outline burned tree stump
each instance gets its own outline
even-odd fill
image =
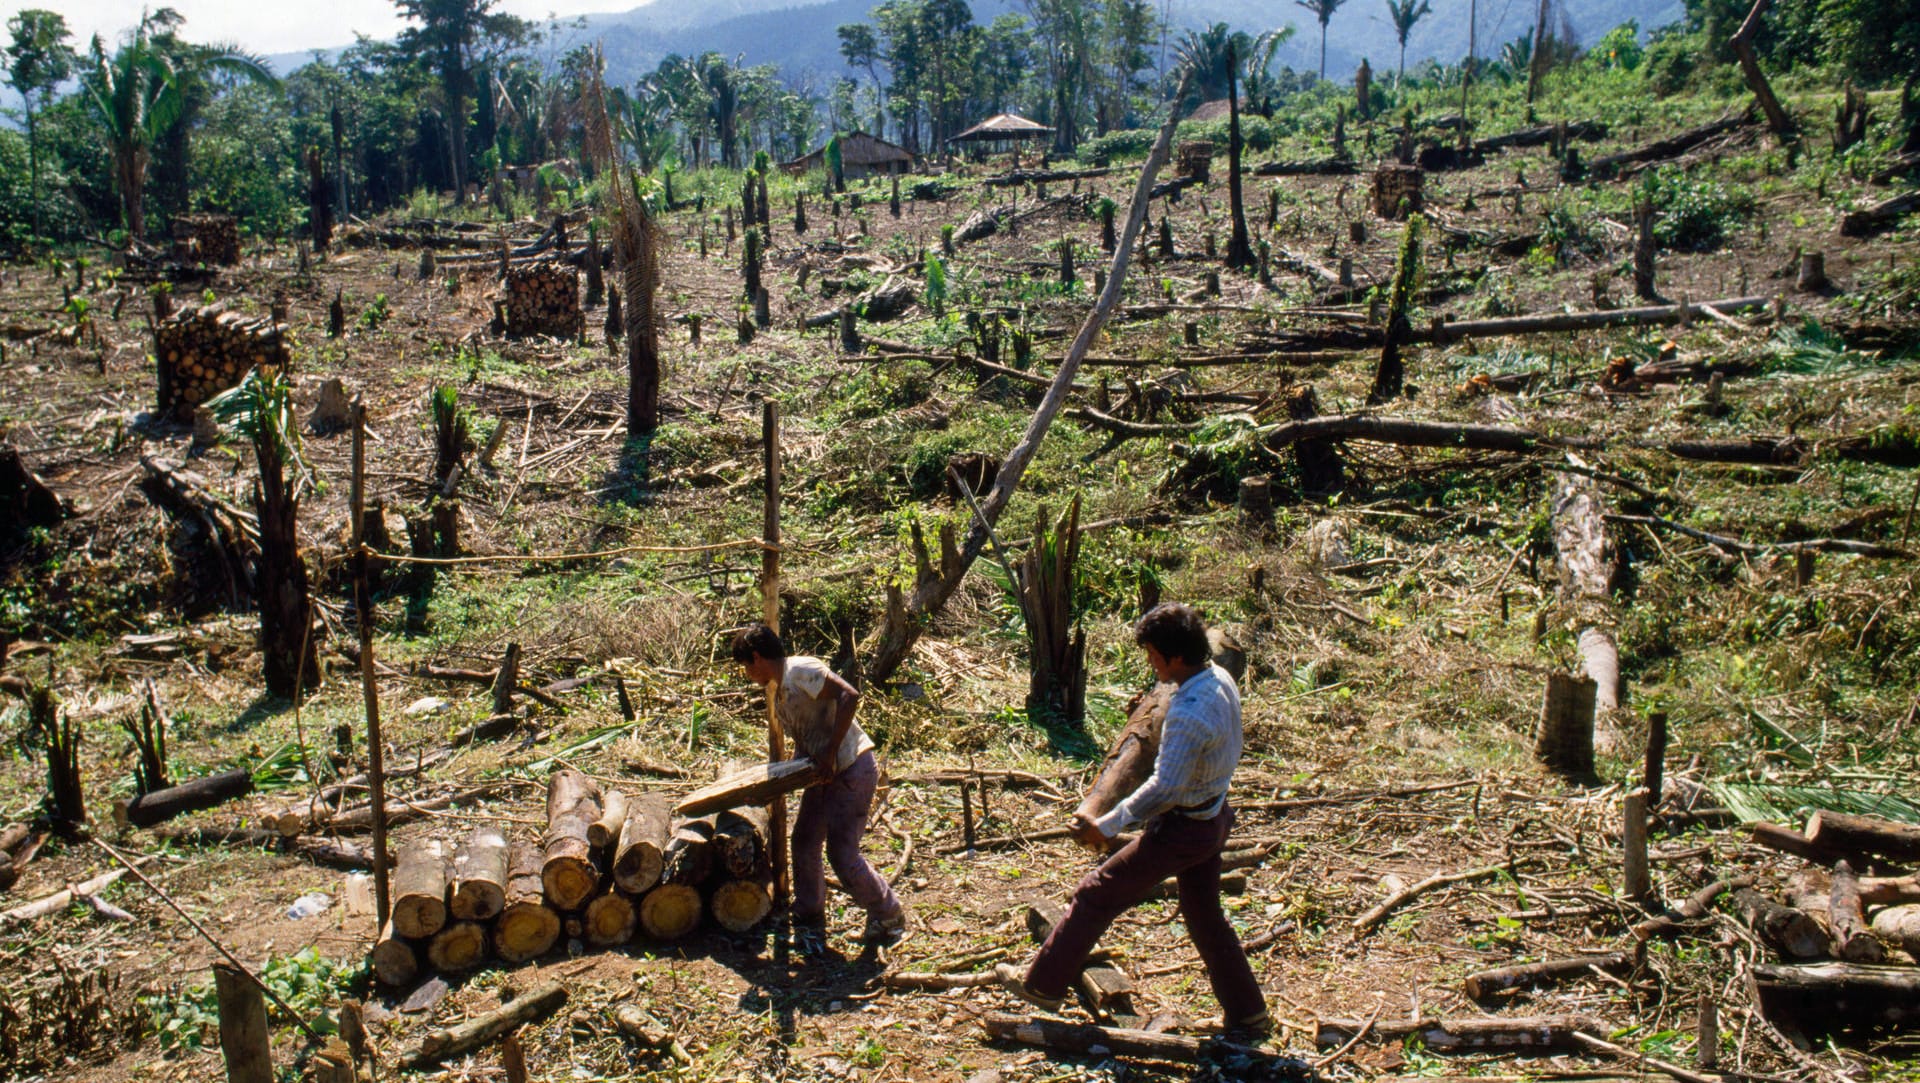
[[[1213,154],[1213,144],[1206,140],[1195,140],[1180,143],[1176,152],[1176,172],[1178,176],[1189,178],[1199,183],[1206,183],[1210,177],[1210,167]]]
[[[1594,723],[1595,683],[1590,677],[1561,673],[1549,673],[1544,701],[1535,737],[1535,757],[1547,767],[1570,778],[1585,779],[1594,775]]]

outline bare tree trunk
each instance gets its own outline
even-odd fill
[[[1184,76],[1168,115],[1139,177],[1120,245],[1116,246],[1107,284],[1066,355],[1051,385],[1016,446],[1006,455],[994,485],[984,500],[981,518],[973,524],[961,550],[943,550],[940,572],[917,581],[910,597],[903,597],[899,589],[889,584],[887,614],[865,673],[872,682],[885,682],[902,663],[930,617],[944,605],[988,541],[988,531],[1002,513],[1053,420],[1064,405],[1077,370],[1119,300],[1133,250],[1148,205],[1155,176],[1168,159],[1171,141],[1178,121],[1177,103],[1184,97],[1188,80]],[[924,548],[917,555],[921,564],[927,563]]]
[[[1747,83],[1768,119],[1769,127],[1776,135],[1784,138],[1793,132],[1793,122],[1773,93],[1769,83],[1758,64],[1752,44],[1771,0],[1756,0],[1740,27],[1728,42],[1737,56]]]
[[[1229,149],[1229,174],[1228,181],[1231,223],[1231,231],[1226,260],[1227,266],[1237,269],[1254,267],[1255,261],[1249,240],[1242,195],[1241,170],[1242,142],[1237,83],[1237,60],[1231,39],[1228,45]]]
[[[266,688],[270,694],[291,699],[312,690],[320,683],[307,571],[298,549],[298,498],[284,476],[284,464],[274,439],[264,435],[255,443],[260,475],[254,494],[260,533],[258,588],[261,625],[259,634]]]

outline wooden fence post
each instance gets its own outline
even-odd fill
[[[219,960],[213,965],[219,1018],[219,1037],[226,1064],[228,1083],[274,1083],[265,1000],[257,983],[235,966]]]
[[[762,572],[761,583],[764,624],[777,632],[779,628],[780,528],[780,422],[777,402],[768,401],[763,404],[763,448],[764,486]],[[769,831],[774,881],[774,910],[783,912],[789,904],[790,892],[786,805],[785,796],[777,796],[769,806]],[[777,714],[775,686],[770,684],[767,689],[769,762],[776,763],[786,760],[786,742]]]
[[[365,497],[365,447],[366,413],[364,404],[356,399],[351,409],[352,445],[351,490],[350,494],[354,592],[359,644],[359,657],[367,731],[369,797],[373,837],[373,869],[376,905],[376,930],[386,927],[390,914],[390,902],[386,836],[384,754],[373,653],[373,617],[367,552],[364,535]]]

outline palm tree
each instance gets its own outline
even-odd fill
[[[21,96],[27,129],[30,172],[29,198],[33,205],[33,236],[38,238],[41,226],[41,207],[39,197],[39,167],[35,99],[39,96],[41,109],[45,108],[54,90],[70,76],[74,55],[67,43],[70,35],[63,15],[44,9],[27,9],[17,13],[7,22],[13,43],[4,51],[8,61],[9,82]]]
[[[1320,78],[1324,80],[1326,67],[1326,43],[1328,23],[1335,12],[1346,0],[1296,0],[1297,4],[1313,13],[1316,17],[1322,30],[1322,36],[1320,52]]]
[[[160,13],[142,19],[131,39],[109,56],[97,34],[92,40],[88,61],[91,71],[83,86],[88,108],[105,131],[113,163],[114,178],[121,195],[123,223],[132,240],[144,237],[144,187],[154,144],[181,119],[187,103],[183,88],[186,82],[213,73],[237,75],[277,86],[272,74],[257,60],[230,49],[202,46],[187,52],[159,49],[150,33],[158,19],[163,30],[171,26],[163,20],[173,13],[163,8]]]
[[[1399,44],[1399,68],[1396,80],[1396,87],[1404,78],[1404,61],[1407,42],[1411,32],[1419,20],[1431,13],[1430,0],[1387,0],[1391,19],[1394,25]]]

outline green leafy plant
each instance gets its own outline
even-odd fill
[[[385,293],[378,293],[359,317],[359,326],[368,331],[377,331],[390,317],[389,299]]]
[[[323,957],[316,947],[310,946],[295,954],[271,958],[258,972],[263,984],[323,1035],[336,1029],[328,1009],[338,1000],[342,989],[357,977],[359,968],[348,967]],[[158,994],[141,998],[162,1049],[170,1051],[199,1050],[217,1030],[219,1020],[215,988],[210,980],[175,993]],[[292,1023],[269,997],[269,1017],[283,1023]]]

